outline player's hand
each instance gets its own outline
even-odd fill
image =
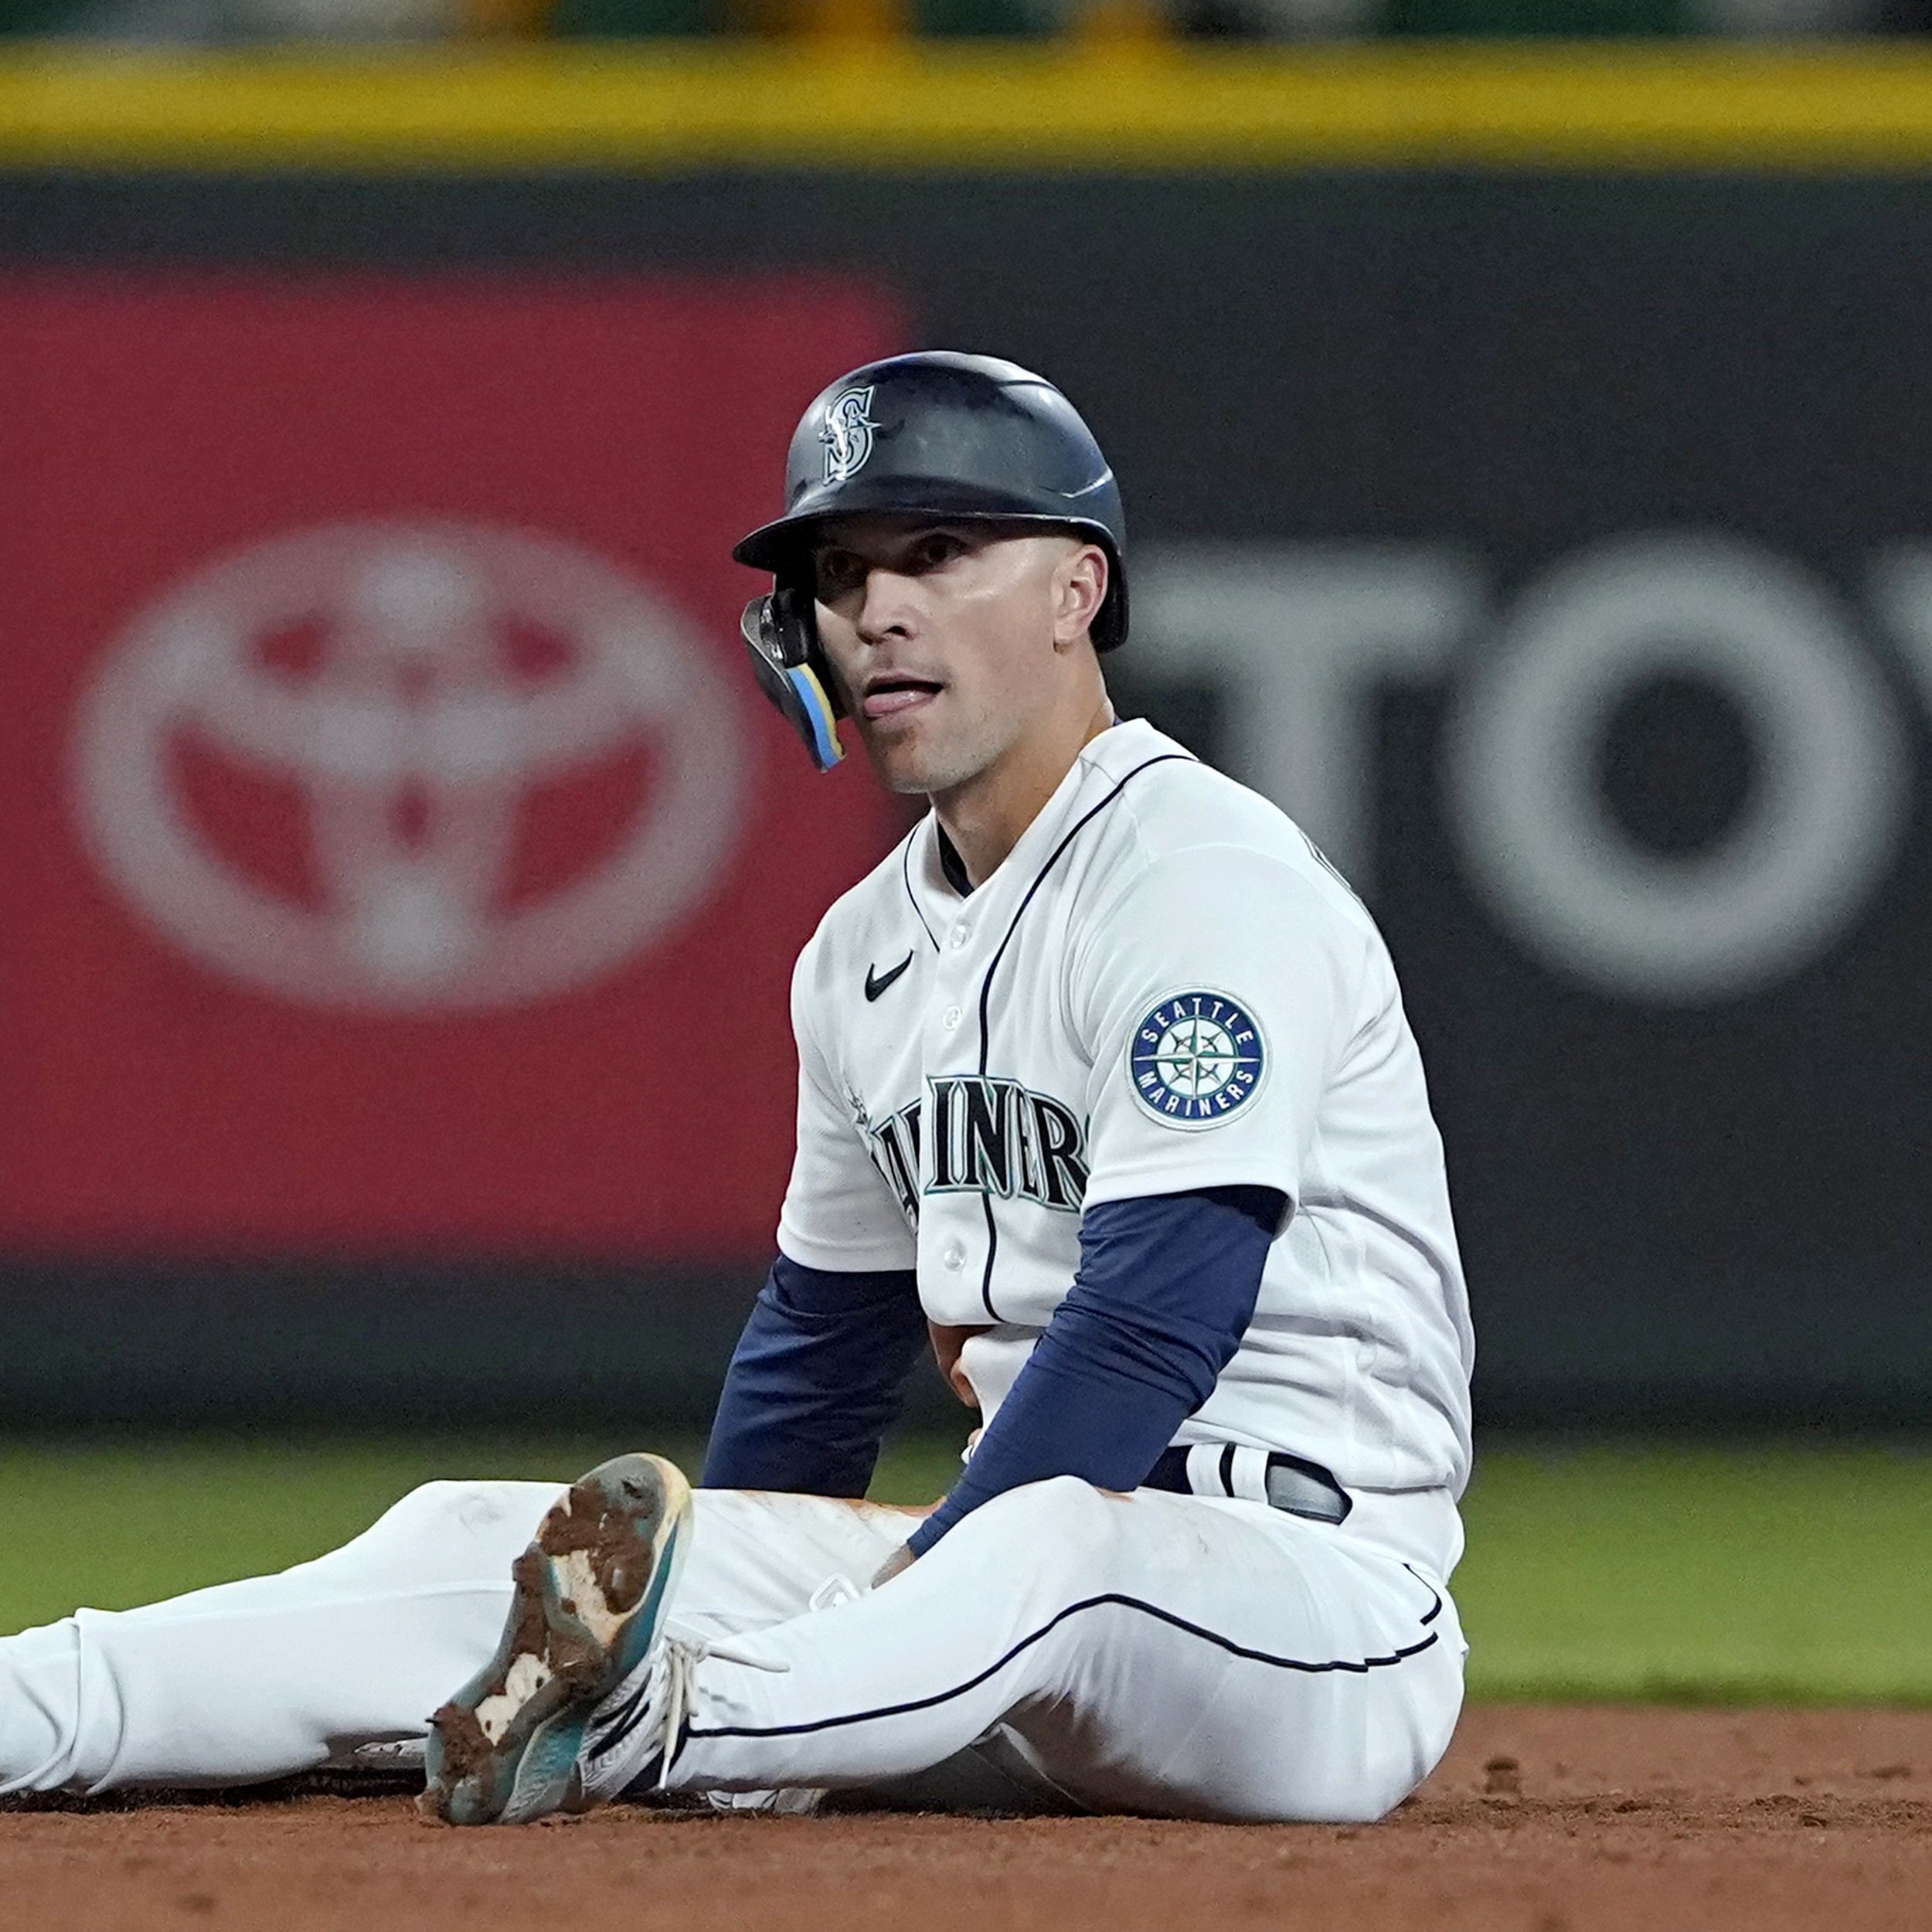
[[[909,1568],[916,1559],[913,1553],[907,1545],[902,1545],[890,1555],[873,1577],[871,1587],[876,1589]]]

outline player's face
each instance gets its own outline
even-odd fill
[[[1064,702],[1070,653],[1090,649],[1083,639],[1105,584],[1105,553],[1064,534],[972,522],[930,522],[884,515],[841,519],[815,551],[815,588],[820,640],[876,774],[894,791],[940,794],[968,782],[996,764],[1032,729]]]

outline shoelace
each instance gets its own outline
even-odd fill
[[[696,1672],[699,1664],[709,1657],[777,1674],[789,1672],[789,1663],[759,1656],[724,1641],[666,1634],[663,1656],[664,1682],[661,1695],[663,1726],[658,1789],[668,1790],[670,1770],[682,1735],[684,1721],[694,1699]]]

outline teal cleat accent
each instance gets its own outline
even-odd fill
[[[491,1661],[432,1717],[426,1754],[427,1787],[418,1804],[427,1815],[457,1825],[522,1822],[558,1811],[588,1809],[579,1766],[594,1710],[653,1656],[691,1534],[691,1490],[674,1464],[653,1455],[632,1453],[608,1461],[580,1478],[545,1517],[535,1539],[512,1567],[515,1594],[502,1639]]]

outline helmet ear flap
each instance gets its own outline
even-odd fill
[[[800,586],[781,583],[772,594],[750,600],[741,616],[741,630],[760,688],[797,733],[818,771],[829,771],[844,756],[835,724],[844,711],[817,638],[811,592]]]
[[[1089,634],[1097,653],[1104,653],[1116,648],[1125,641],[1128,631],[1128,590],[1123,565],[1117,546],[1111,543],[1105,546],[1109,564],[1107,589]]]

